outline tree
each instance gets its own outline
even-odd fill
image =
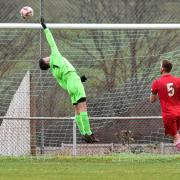
[[[139,77],[137,77],[139,72],[143,66],[149,67],[153,66],[158,59],[160,54],[162,54],[175,48],[178,42],[177,35],[175,31],[160,31],[136,30],[125,30],[127,31],[116,30],[108,31],[96,30],[86,32],[88,37],[90,36],[92,37],[91,42],[96,50],[96,54],[90,51],[87,42],[80,38],[84,36],[84,32],[80,31],[76,33],[77,37],[73,39],[79,42],[76,48],[78,48],[86,53],[89,58],[93,59],[97,62],[98,60],[98,66],[99,70],[102,70],[105,77],[105,81],[101,84],[105,84],[105,88],[110,91],[116,87],[119,83],[127,80],[127,78],[133,78],[133,82],[137,82]],[[113,3],[110,1],[99,0],[98,2],[89,0],[85,1],[68,1],[70,6],[74,9],[79,9],[79,16],[73,14],[68,18],[72,19],[74,15],[74,23],[78,19],[83,22],[98,23],[126,23],[137,23],[154,22],[158,15],[159,10],[158,1],[141,1],[137,0],[133,1],[129,0],[114,0]],[[69,45],[73,42],[72,38],[66,34],[65,38]],[[108,48],[113,49],[111,56],[107,55]],[[126,43],[129,45],[126,49],[124,45]],[[161,41],[163,44],[162,46],[160,43]],[[173,43],[169,43],[170,40]],[[126,42],[123,41],[126,39]],[[146,72],[146,76],[148,75]]]
[[[115,88],[124,88],[124,92],[123,97],[130,97],[132,100],[137,101],[144,94],[138,93],[144,89],[153,77],[157,75],[157,71],[153,72],[153,70],[159,62],[159,57],[163,54],[174,50],[178,45],[179,38],[177,32],[178,31],[162,30],[98,30],[81,30],[77,31],[67,30],[61,30],[59,31],[52,31],[55,36],[56,42],[60,42],[59,47],[64,56],[68,58],[77,68],[82,73],[87,73],[89,79],[86,88],[89,92],[90,96],[95,97],[102,96],[106,92],[114,93]],[[50,22],[81,23],[150,23],[157,22],[162,13],[161,9],[167,4],[161,4],[161,1],[155,1],[121,0],[106,1],[102,0],[97,1],[89,0],[82,1],[78,0],[61,1],[61,7],[65,7],[58,11],[50,12],[52,16],[45,15]],[[53,4],[49,6],[49,11],[54,6],[58,4]],[[166,13],[160,20],[166,19]],[[55,91],[59,93],[59,88],[57,87]],[[60,95],[59,98],[63,98]]]

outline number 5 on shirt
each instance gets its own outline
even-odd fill
[[[168,96],[172,97],[174,95],[175,91],[174,90],[173,83],[168,83],[167,86]]]

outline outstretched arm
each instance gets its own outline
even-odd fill
[[[51,53],[59,53],[59,51],[56,44],[51,32],[50,31],[47,27],[45,23],[44,17],[43,19],[41,16],[41,24],[44,30],[46,37],[46,38],[51,49]]]

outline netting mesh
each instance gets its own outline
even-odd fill
[[[175,1],[161,0],[155,1],[157,0],[148,1],[148,2],[136,0],[112,0],[114,1],[109,0],[103,1],[105,0],[99,0],[98,2],[91,0],[86,0],[82,1],[78,0],[69,0],[65,1],[61,0],[62,1],[53,0],[50,4],[45,0],[45,17],[51,21],[57,22],[58,21],[70,23],[161,23],[165,22],[174,23],[178,23],[179,21],[178,12],[179,14],[179,2],[176,0]]]
[[[178,75],[180,71],[179,64],[180,52],[179,48],[180,30],[59,30],[52,30],[60,51],[75,67],[79,75],[86,75],[88,80],[84,85],[86,90],[88,102],[88,111],[91,116],[107,117],[122,116],[150,116],[161,115],[160,107],[158,102],[153,105],[149,104],[148,99],[152,80],[159,75],[160,61],[160,57],[164,57],[169,59],[174,63],[173,74]],[[62,117],[67,116],[75,116],[68,96],[58,85],[52,76],[50,72],[40,72],[38,65],[38,59],[42,56],[48,56],[50,52],[41,30],[0,29],[0,38],[0,115],[4,116],[6,114],[12,99],[23,78],[28,70],[30,71],[30,86],[31,116],[58,116]],[[28,5],[34,8],[35,16],[28,22],[38,22],[41,8],[47,22],[76,23],[174,23],[179,22],[179,5],[178,1],[156,1],[144,2],[116,0],[112,1],[95,1],[89,0],[83,1],[75,0],[71,1],[67,0],[55,1],[17,1],[15,2],[10,0],[5,2],[1,1],[0,4],[2,8],[0,22],[25,22],[19,15],[19,9],[23,6]],[[135,142],[169,141],[164,138],[163,127],[161,121],[156,119],[146,120],[139,122],[139,120],[108,120],[104,118],[100,120],[91,119],[91,125],[94,131],[99,135],[101,142],[108,143],[117,143],[122,142],[123,132],[127,130],[132,132]],[[41,150],[45,146],[57,147],[64,143],[72,143],[72,120],[52,121],[44,121],[36,121],[33,140]],[[78,133],[78,142],[82,141]],[[18,108],[17,111],[24,109]]]
[[[60,49],[62,53],[76,68],[80,76],[84,74],[88,77],[87,83],[84,83],[88,98],[89,111],[92,116],[127,116],[131,113],[131,116],[145,115],[160,115],[160,110],[157,112],[157,106],[151,106],[148,102],[152,79],[159,75],[160,65],[160,56],[171,58],[175,66],[174,73],[178,74],[179,69],[177,68],[179,57],[178,43],[179,39],[178,35],[179,31],[159,30],[130,30],[126,31],[118,30],[99,30],[77,31],[64,30],[59,31],[53,30],[53,33]],[[55,97],[50,96],[51,100],[53,98],[56,103],[67,102],[63,100],[60,102],[63,96]],[[48,55],[48,50],[45,46],[43,55]],[[68,107],[68,104],[60,106]],[[48,84],[45,80],[43,83]],[[139,107],[147,107],[143,109]],[[50,76],[46,74],[48,78]]]
[[[35,13],[34,18],[30,21],[34,22],[38,21],[38,17],[40,16],[40,9],[42,9],[44,15],[49,22],[74,23],[178,23],[180,19],[179,18],[179,7],[180,5],[178,0],[169,1],[167,0],[153,0],[146,2],[145,1],[133,0],[99,0],[98,2],[91,0],[83,0],[85,1],[77,0],[51,0],[53,1],[41,0],[36,1],[32,0],[17,0],[13,1],[9,0],[2,0],[0,3],[1,7],[1,11],[0,22],[22,22],[22,20],[19,16],[19,10],[24,6],[30,6],[34,9]]]
[[[0,41],[1,52],[0,57],[1,57],[0,64],[0,85],[1,83],[0,90],[0,97],[1,101],[0,108],[0,114],[3,115],[6,113],[8,107],[10,102],[18,87],[23,78],[28,70],[35,70],[37,67],[37,61],[36,61],[39,56],[39,50],[38,52],[39,44],[39,34],[37,31],[25,30],[9,30],[5,29],[7,30],[1,30]]]
[[[161,111],[158,103],[151,105],[148,101],[152,80],[159,75],[161,57],[169,58],[174,64],[173,74],[178,75],[179,71],[179,30],[51,30],[62,54],[74,65],[80,75],[86,74],[88,81],[84,83],[88,99],[88,111],[91,116],[109,117],[120,116],[150,116],[161,115]],[[7,38],[2,40],[3,44],[1,57],[1,84],[0,88],[1,92],[1,115],[5,115],[14,94],[26,72],[30,69],[31,77],[31,116],[74,116],[74,114],[69,96],[58,85],[52,76],[50,72],[39,72],[38,59],[40,56],[40,45],[39,40],[40,36],[40,32],[36,30],[15,30],[2,30],[2,36]],[[137,142],[148,141],[148,138],[163,128],[161,121],[156,119],[140,121],[124,120],[107,120],[104,118],[100,120],[91,120],[91,124],[92,128],[98,135],[104,143],[112,142],[117,143],[121,140],[118,139],[120,131],[128,130],[132,131],[134,140]],[[63,120],[65,121],[36,121],[36,142],[41,148],[42,144],[52,146],[58,146],[62,143],[72,143],[72,121]],[[42,56],[46,56],[50,53],[49,48],[44,38],[41,45],[42,51]],[[50,142],[52,136],[58,139]],[[162,133],[158,140],[165,138]],[[82,142],[80,137],[78,134],[78,142]],[[17,111],[22,111],[19,107]],[[149,141],[153,140],[150,137]]]

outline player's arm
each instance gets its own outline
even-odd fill
[[[157,94],[156,94],[152,92],[151,93],[149,99],[150,103],[152,103],[156,102],[156,101],[158,98]]]
[[[150,103],[152,103],[156,102],[157,98],[158,100],[158,96],[157,93],[158,95],[157,81],[156,79],[152,84],[150,97],[149,98]]]
[[[41,24],[44,30],[46,37],[46,38],[51,49],[51,53],[59,53],[59,51],[56,44],[51,32],[50,31],[47,27],[45,23],[45,22],[44,18],[41,18]]]

